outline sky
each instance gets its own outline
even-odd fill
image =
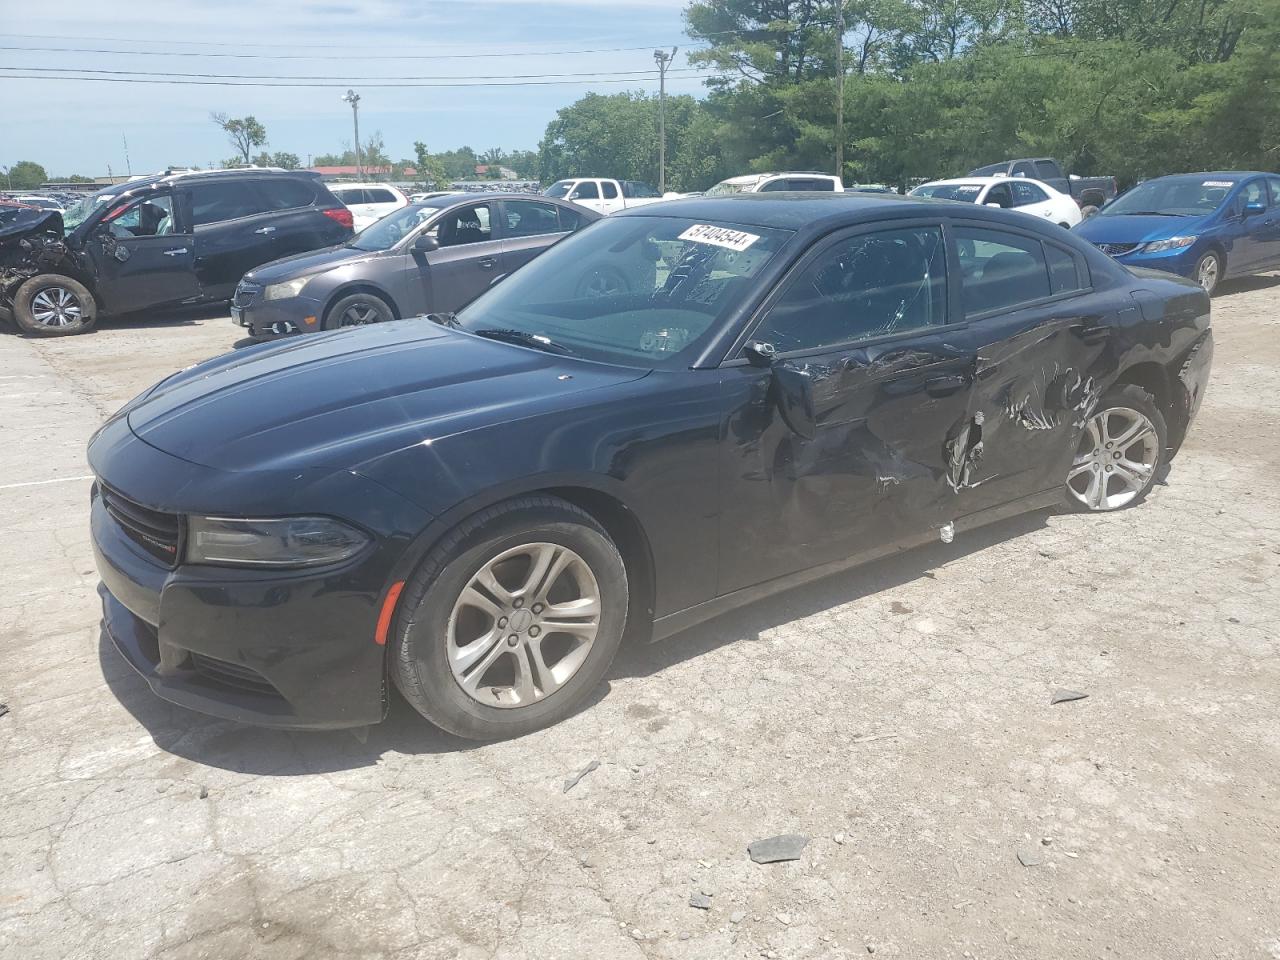
[[[457,147],[534,149],[556,110],[593,91],[658,90],[653,48],[680,46],[667,81],[668,92],[699,94],[704,87],[688,64],[681,12],[689,0],[205,0],[61,0],[57,3],[0,0],[0,166],[33,159],[52,176],[139,173],[175,166],[217,164],[234,153],[225,136],[208,118],[211,112],[254,116],[268,128],[268,150],[296,153],[305,164],[310,155],[341,152],[352,140],[352,111],[340,98],[349,86],[360,94],[360,138],[380,130],[392,159],[413,158],[413,141],[423,140],[433,152]],[[262,88],[170,83],[84,82],[55,78],[64,69],[97,71],[104,78],[140,72],[305,78],[293,82],[336,86]],[[543,75],[544,85],[389,88],[375,85],[412,78],[422,83],[501,82],[516,75]]]

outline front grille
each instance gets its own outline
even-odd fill
[[[181,531],[181,523],[179,515],[154,510],[131,500],[104,484],[99,483],[99,494],[108,513],[122,529],[126,535],[150,554],[170,566],[176,565]]]
[[[1135,243],[1100,243],[1096,245],[1102,252],[1111,256],[1119,256],[1130,252],[1137,248],[1141,244]]]
[[[252,692],[279,696],[279,692],[268,680],[256,671],[248,667],[193,652],[191,656],[191,662],[194,670],[209,681]]]
[[[232,300],[233,305],[240,307],[247,306],[261,292],[262,288],[260,284],[250,281],[242,281],[237,287]]]

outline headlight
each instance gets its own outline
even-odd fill
[[[297,296],[308,282],[309,277],[302,277],[296,279],[276,284],[268,285],[264,288],[263,295],[265,300],[274,300],[285,299]]]
[[[298,517],[267,519],[247,519],[193,516],[188,518],[186,553],[186,562],[267,567],[306,567],[340,562],[354,556],[371,540],[366,534],[338,520],[324,517]]]
[[[1149,242],[1143,248],[1143,252],[1150,253],[1161,252],[1189,247],[1196,241],[1197,236],[1182,236],[1168,239]]]

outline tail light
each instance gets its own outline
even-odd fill
[[[323,214],[346,228],[350,229],[354,229],[354,223],[353,216],[350,210],[344,207],[323,209]]]

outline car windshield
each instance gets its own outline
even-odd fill
[[[753,292],[757,275],[792,235],[791,231],[729,223],[708,223],[680,217],[621,217],[602,220],[568,237],[477,299],[457,316],[457,324],[464,329],[580,357],[646,368],[687,366],[698,349],[714,334],[721,322]]]
[[[388,250],[438,212],[442,208],[415,204],[399,209],[375,222],[358,234],[348,245],[356,249],[371,251]]]
[[[717,183],[705,192],[705,196],[712,196],[729,195],[745,192],[754,184],[751,182],[745,182],[735,183],[728,180]]]
[[[941,199],[972,203],[976,201],[982,190],[982,184],[926,184],[911,190],[909,195],[919,197]]]
[[[91,213],[114,196],[109,194],[95,194],[81,199],[72,204],[63,214],[64,227],[69,231],[77,227],[87,219]]]
[[[544,191],[542,195],[554,198],[564,198],[569,192],[575,181],[569,180],[564,180],[554,183]]]
[[[1210,175],[1195,175],[1152,180],[1135,187],[1102,209],[1099,214],[1105,216],[1132,215],[1202,216],[1215,212],[1223,203],[1237,181]]]

